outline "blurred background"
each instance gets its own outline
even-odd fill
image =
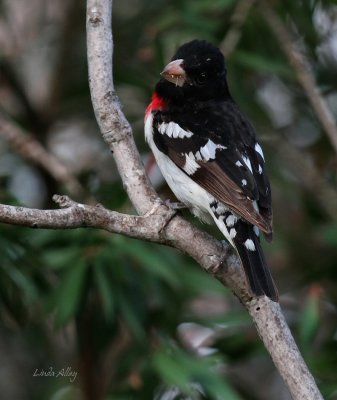
[[[191,259],[172,249],[90,229],[63,231],[32,230],[1,224],[0,232],[0,398],[12,400],[41,399],[185,400],[189,399],[264,400],[287,400],[290,396],[245,311],[231,292],[206,274]],[[236,1],[232,0],[115,0],[113,15],[115,84],[127,117],[132,124],[136,141],[152,180],[163,199],[173,198],[155,166],[143,137],[143,115],[160,72],[179,45],[194,38],[205,38],[220,46],[227,56],[229,87],[234,98],[254,124],[265,154],[272,187],[274,211],[274,242],[263,246],[281,295],[280,302],[301,351],[326,399],[337,399],[337,235],[336,152],[298,79],[298,74],[281,47],[288,43],[296,45],[332,114],[337,118],[337,5],[335,0]],[[100,202],[106,207],[126,213],[134,212],[124,192],[110,153],[100,136],[93,114],[87,80],[85,29],[85,2],[78,0],[15,0],[0,0],[0,203],[51,209],[53,193],[67,194],[75,200],[90,203]],[[201,226],[219,238],[218,232],[211,227]],[[275,20],[282,28],[275,36]],[[199,224],[188,213],[184,216]]]

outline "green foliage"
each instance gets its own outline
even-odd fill
[[[249,69],[255,70],[261,73],[271,73],[286,77],[290,77],[294,74],[287,64],[282,60],[279,61],[274,59],[270,59],[270,57],[266,57],[262,55],[258,55],[254,53],[251,53],[243,51],[236,51],[233,61],[242,66]]]
[[[225,398],[229,400],[239,400],[240,398],[226,382],[220,374],[216,370],[216,364],[220,361],[215,357],[204,357],[196,362],[195,356],[192,356],[181,350],[166,343],[154,353],[153,359],[154,367],[167,385],[179,387],[184,394],[188,395],[192,398],[200,398],[196,394],[191,383],[196,382],[200,383],[208,395],[212,398]]]
[[[20,305],[28,315],[36,302],[43,306],[34,317],[38,320],[49,314],[53,315],[53,324],[57,330],[76,320],[79,349],[78,357],[85,356],[89,339],[94,364],[100,364],[99,358],[104,357],[107,348],[117,341],[122,329],[130,338],[132,351],[129,357],[124,354],[124,360],[119,360],[121,368],[116,373],[122,382],[126,377],[135,362],[147,363],[148,354],[152,352],[152,343],[161,332],[176,337],[176,328],[186,317],[193,319],[192,313],[182,311],[187,303],[202,292],[224,292],[222,287],[213,279],[179,254],[167,248],[100,232],[81,229],[63,232],[38,230],[32,235],[29,229],[6,227],[6,233],[17,241],[16,247],[8,247],[8,257],[16,257],[16,268],[8,268],[10,272],[6,281],[1,277],[0,282],[7,282],[1,293],[17,317],[17,312],[10,300],[11,286],[17,285],[20,293],[31,302]],[[164,343],[159,349],[155,349],[151,362],[147,365],[146,372],[158,378],[152,383],[151,390],[155,391],[160,382],[177,385],[183,389],[189,387],[192,378],[197,379],[211,397],[219,396],[222,390],[231,394],[231,388],[223,382],[221,377],[209,379],[214,373],[207,372],[212,363],[211,360],[199,363],[194,355],[186,353],[183,349],[175,348],[178,359],[172,361],[175,366],[184,361],[183,369],[193,365],[197,367],[193,372],[186,371],[178,383],[166,379],[172,372],[172,365],[161,362],[166,352]],[[18,260],[33,255],[38,260],[36,267],[40,275],[37,279],[18,270]],[[38,281],[50,282],[43,288],[39,288]],[[25,241],[25,248],[19,246],[20,241]],[[3,268],[1,274],[6,275],[9,271]],[[142,398],[142,391],[138,391],[137,398]],[[207,324],[207,317],[203,317],[203,323]],[[49,362],[45,359],[41,364]],[[206,375],[202,377],[203,369]]]
[[[299,322],[299,338],[301,347],[304,351],[309,352],[312,347],[313,342],[319,326],[319,295],[319,288],[312,288],[307,299],[303,306]]]

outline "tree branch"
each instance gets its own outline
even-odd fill
[[[70,194],[74,196],[79,196],[84,193],[84,189],[81,184],[73,175],[66,166],[61,163],[54,155],[50,153],[31,135],[27,133],[18,125],[0,112],[0,135],[5,138],[12,148],[25,159],[28,160],[41,167],[46,171],[58,182],[64,185]]]
[[[231,18],[231,25],[225,37],[219,46],[225,55],[226,59],[229,59],[231,55],[238,43],[241,37],[242,32],[242,28],[248,16],[249,12],[253,6],[256,0],[240,0],[237,5]]]
[[[316,115],[327,135],[330,142],[336,153],[337,153],[337,127],[333,116],[318,88],[312,74],[307,67],[308,63],[303,52],[302,54],[294,43],[294,39],[287,28],[267,0],[260,2],[260,10],[267,24],[272,32],[273,32],[290,64],[294,70],[298,81],[304,90],[313,109]]]
[[[112,73],[112,35],[111,26],[112,8],[111,3],[107,7],[107,2],[97,1],[87,1],[87,47],[89,78],[91,97],[97,121],[104,139],[113,153],[119,173],[126,191],[137,212],[141,214],[149,211],[153,206],[153,201],[158,197],[151,185],[146,174],[132,135],[132,129],[121,109],[119,100],[114,88]]]
[[[310,193],[313,198],[315,198],[321,209],[332,221],[337,221],[337,192],[334,186],[330,185],[316,168],[314,163],[306,152],[289,144],[286,139],[281,136],[274,141],[272,141],[270,145],[274,152],[278,154],[283,163],[287,168],[296,178],[300,186],[301,186]]]
[[[285,381],[294,400],[324,400],[318,389],[316,384],[301,355],[284,318],[279,304],[269,301],[265,296],[252,301],[247,308],[256,325],[259,335],[270,354],[277,368]]]
[[[32,209],[24,207],[18,207],[0,204],[0,222],[10,224],[25,226],[33,228],[62,229],[71,229],[83,227],[87,227],[103,229],[109,232],[121,234],[130,237],[152,241],[160,243],[164,240],[161,236],[161,232],[175,213],[173,210],[164,207],[160,207],[160,212],[152,213],[146,216],[138,216],[128,215],[108,210],[99,204],[95,206],[91,206],[78,203],[72,200],[67,196],[54,195],[53,200],[60,205],[63,209],[51,210],[46,210]]]

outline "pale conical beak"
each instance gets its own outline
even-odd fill
[[[161,73],[164,79],[176,85],[181,87],[185,83],[186,77],[186,73],[182,67],[183,61],[185,60],[181,59],[177,59],[167,64],[163,71]]]

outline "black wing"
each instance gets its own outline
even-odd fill
[[[272,232],[271,194],[269,181],[265,171],[265,165],[262,150],[256,140],[254,129],[238,108],[234,102],[227,102],[192,111],[161,112],[155,113],[153,125],[155,145],[164,153],[193,180],[219,200],[225,204],[247,221],[257,226],[269,236]]]

